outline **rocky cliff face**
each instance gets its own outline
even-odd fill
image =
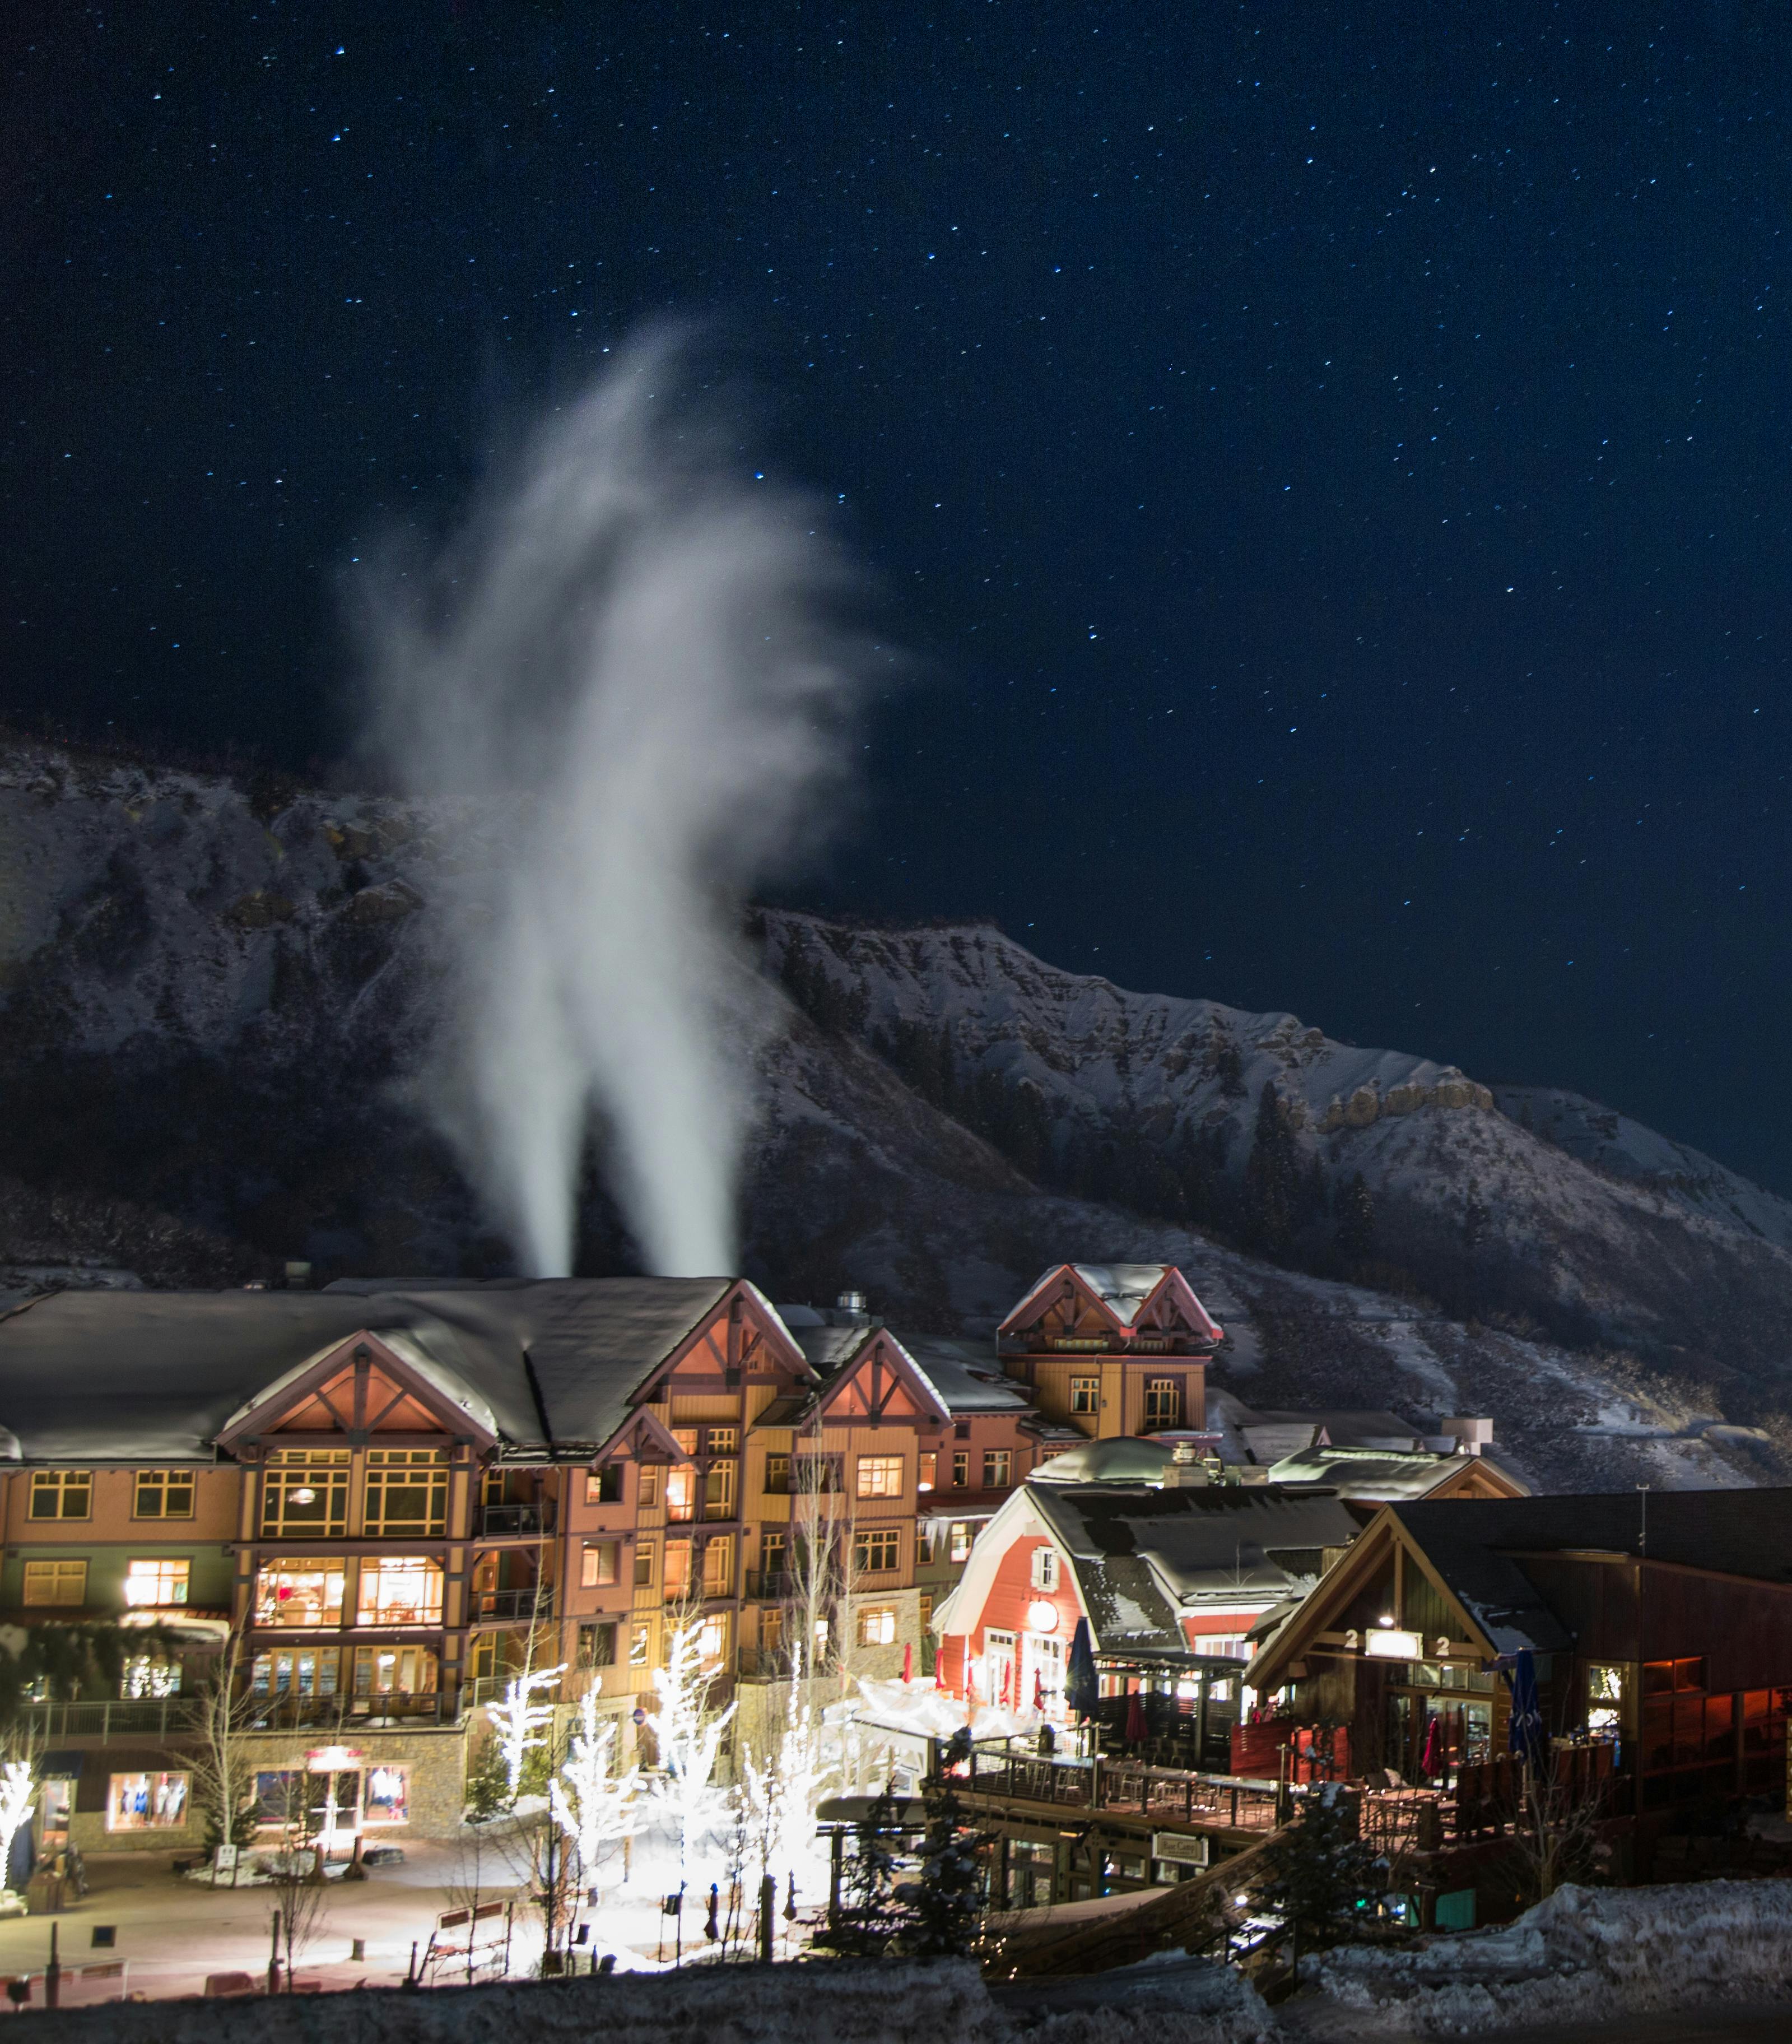
[[[1126,990],[1049,967],[990,928],[873,931],[767,911],[753,925],[788,1020],[762,1058],[762,1120],[743,1192],[747,1267],[782,1297],[861,1286],[900,1326],[984,1330],[1044,1264],[1061,1257],[1174,1258],[1232,1331],[1217,1377],[1253,1404],[1391,1405],[1420,1420],[1456,1411],[1491,1412],[1507,1457],[1541,1483],[1749,1481],[1782,1469],[1792,1324],[1792,1205],[1596,1104],[1545,1089],[1501,1093],[1422,1058],[1339,1043],[1291,1016]],[[428,1124],[416,1077],[435,1012],[439,909],[479,883],[482,818],[452,833],[399,802],[225,780],[14,743],[0,755],[0,1279],[34,1284],[121,1267],[152,1283],[227,1283],[302,1255],[327,1274],[502,1270],[508,1256]],[[581,1267],[627,1268],[630,1248],[593,1169]]]

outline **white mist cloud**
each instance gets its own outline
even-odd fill
[[[384,601],[376,617],[380,735],[413,794],[465,820],[455,849],[484,868],[451,924],[453,1001],[431,1089],[432,1105],[528,1270],[547,1276],[570,1270],[581,1151],[593,1105],[608,1123],[616,1189],[650,1268],[664,1274],[722,1274],[736,1268],[735,1179],[752,1110],[752,1055],[768,1012],[737,935],[742,900],[804,840],[845,768],[840,719],[857,693],[865,649],[832,619],[851,582],[810,506],[719,465],[673,398],[677,357],[661,347],[636,351],[539,433],[511,493],[491,502],[428,575],[393,581],[427,593]]]

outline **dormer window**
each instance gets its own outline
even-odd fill
[[[1034,1587],[1042,1591],[1051,1592],[1057,1590],[1059,1577],[1059,1558],[1055,1549],[1043,1546],[1034,1550],[1032,1558],[1032,1583]]]

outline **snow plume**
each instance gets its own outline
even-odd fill
[[[751,1055],[770,1018],[737,933],[744,896],[800,850],[845,766],[841,727],[858,690],[865,650],[838,620],[853,582],[811,505],[721,460],[714,441],[678,398],[681,351],[658,344],[635,349],[539,433],[508,494],[494,497],[430,572],[393,574],[375,620],[381,741],[410,790],[459,832],[469,898],[447,909],[458,998],[430,1088],[432,1105],[531,1274],[562,1276],[572,1269],[581,1154],[593,1110],[607,1125],[614,1186],[650,1268],[661,1275],[723,1275],[736,1268],[734,1194],[737,1163],[752,1113]]]

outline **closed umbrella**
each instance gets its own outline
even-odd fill
[[[1069,1707],[1085,1719],[1095,1716],[1099,1700],[1099,1682],[1088,1619],[1079,1618],[1069,1646],[1066,1674],[1066,1700]]]
[[[1134,1689],[1128,1696],[1124,1735],[1128,1743],[1137,1744],[1143,1742],[1148,1735],[1149,1728],[1142,1696],[1139,1690]]]
[[[1528,1648],[1519,1650],[1506,1676],[1512,1696],[1509,1726],[1509,1750],[1534,1763],[1542,1747],[1543,1723],[1533,1652]]]
[[[902,1681],[906,1685],[911,1683],[913,1674],[913,1650],[912,1642],[905,1642]]]
[[[1036,1712],[1043,1713],[1045,1708],[1045,1695],[1042,1681],[1042,1673],[1036,1669],[1034,1687],[1034,1708]]]

